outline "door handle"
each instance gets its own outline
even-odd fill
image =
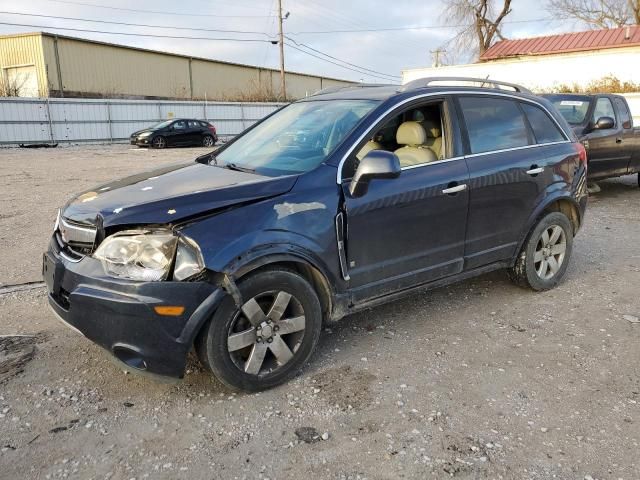
[[[622,143],[623,139],[619,137],[617,138],[616,139],[616,143],[618,144]]]
[[[527,174],[533,176],[537,175],[544,172],[544,167],[537,167],[536,165],[532,165],[530,169],[526,171]]]
[[[467,184],[460,184],[442,190],[442,193],[445,194],[450,195],[454,195],[459,192],[463,191],[467,189]]]

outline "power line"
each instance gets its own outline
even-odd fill
[[[386,81],[390,81],[392,79],[381,76],[373,74],[353,68],[338,63],[319,56],[313,53],[304,50],[290,43],[285,44],[290,48],[291,48],[300,52],[321,60],[351,71],[362,74],[381,79]]]
[[[52,2],[83,6],[113,10],[134,12],[138,13],[153,14],[172,15],[194,17],[203,17],[226,18],[265,18],[265,15],[229,15],[207,14],[202,13],[198,14],[192,14],[180,12],[164,11],[144,10],[121,7],[117,7],[101,5],[65,0],[47,0]]]
[[[185,36],[178,36],[154,34],[131,33],[125,32],[116,32],[87,29],[51,26],[31,24],[27,24],[4,22],[0,22],[0,25],[17,26],[21,27],[38,28],[69,31],[93,33],[138,37],[164,38],[175,39],[201,40],[214,41],[248,42],[271,43],[271,40],[261,39],[250,39],[228,38],[197,37]]]
[[[286,38],[294,43],[298,46],[306,48],[319,54],[354,67],[369,72],[393,78],[401,78],[401,76],[388,74],[357,65],[343,60],[333,56],[314,48],[307,44],[297,42],[296,40],[288,36]]]
[[[465,24],[460,24],[456,25],[435,25],[413,26],[382,28],[371,28],[346,30],[348,29],[340,30],[309,31],[291,32],[288,33],[296,35],[309,34],[322,34],[345,33],[367,33],[401,31],[421,30],[430,29],[445,29],[469,27],[473,25]],[[564,18],[538,18],[538,19],[507,21],[501,22],[506,24],[527,23],[547,22],[556,21],[564,21]]]
[[[6,14],[22,16],[37,17],[65,20],[117,25],[143,27],[148,28],[157,28],[177,30],[184,30],[210,32],[225,33],[251,34],[264,35],[270,37],[266,33],[258,31],[228,30],[222,29],[209,29],[201,28],[181,27],[161,25],[143,24],[121,22],[113,21],[88,19],[76,17],[68,17],[48,15],[17,12],[5,11],[0,11],[0,14]]]

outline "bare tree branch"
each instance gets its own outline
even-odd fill
[[[445,0],[445,9],[441,19],[446,23],[464,25],[447,44],[451,43],[457,51],[476,58],[480,56],[499,39],[504,39],[501,29],[501,25],[504,20],[511,12],[511,0]],[[496,11],[499,6],[500,10]]]
[[[632,13],[632,19],[635,24],[640,24],[640,0],[629,0],[628,3]]]
[[[632,23],[638,23],[640,19],[640,0],[549,0],[548,7],[549,12],[554,15],[563,18],[574,19],[591,28],[617,28]]]

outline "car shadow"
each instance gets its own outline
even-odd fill
[[[637,191],[639,189],[636,174],[621,177],[603,180],[597,182],[600,191],[590,194],[590,200],[605,200],[611,198],[616,198],[621,195],[625,195],[631,192]]]

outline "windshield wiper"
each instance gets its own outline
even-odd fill
[[[217,161],[216,157],[213,152],[211,152],[198,157],[194,160],[198,163],[204,164],[205,165],[209,165],[213,162],[214,165],[217,165]]]
[[[231,170],[243,172],[248,173],[255,173],[255,169],[252,169],[247,167],[239,166],[237,164],[230,162],[232,163],[226,163],[223,167]]]

